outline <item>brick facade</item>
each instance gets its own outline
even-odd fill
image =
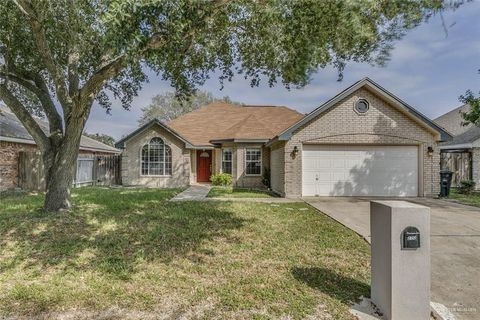
[[[37,149],[36,145],[30,144],[23,144],[11,142],[0,141],[0,191],[17,188],[18,186],[18,153],[21,151],[34,151]]]
[[[122,183],[125,185],[139,185],[144,186],[169,188],[186,186],[190,184],[192,171],[190,150],[187,150],[184,143],[164,129],[158,126],[152,126],[151,128],[134,136],[125,142],[125,149],[122,154]],[[141,175],[141,149],[146,144],[154,137],[159,137],[171,148],[172,156],[172,176],[145,176]]]
[[[361,88],[337,103],[337,104],[305,125],[296,130],[291,139],[286,142],[285,146],[280,148],[283,152],[284,166],[278,170],[277,166],[282,166],[282,162],[277,155],[279,151],[275,148],[272,167],[276,171],[271,173],[279,176],[275,178],[274,190],[289,197],[300,197],[302,193],[302,148],[305,143],[321,144],[398,145],[408,145],[419,146],[419,196],[433,196],[439,193],[439,178],[440,156],[435,134],[426,129],[404,113],[391,105],[380,97],[365,88]],[[370,106],[369,110],[366,114],[360,115],[354,111],[354,103],[360,98],[368,99]],[[435,149],[432,157],[427,154],[428,145]],[[294,158],[292,152],[296,146],[299,151]],[[284,182],[280,177],[283,168],[284,174]]]
[[[34,152],[38,150],[36,145],[32,144],[28,144],[12,142],[0,141],[0,191],[3,191],[20,187],[18,186],[18,169],[19,152],[25,151],[26,152]],[[106,155],[110,155],[110,153],[100,152],[96,152],[84,150],[80,150],[79,154],[83,156]],[[38,160],[39,162],[41,158],[39,156]]]
[[[272,190],[283,196],[285,195],[285,156],[284,152],[285,142],[278,142],[270,147],[270,157],[271,179],[271,186]]]
[[[472,168],[472,180],[476,183],[475,188],[476,190],[480,190],[480,147],[473,147],[471,150],[472,156],[472,160],[471,164]]]
[[[234,186],[238,187],[253,188],[264,188],[262,175],[265,169],[266,168],[270,168],[270,149],[259,144],[235,143],[227,143],[221,146],[223,148],[232,150],[232,177],[234,182]],[[245,171],[246,167],[245,152],[247,148],[260,148],[262,151],[262,174],[253,176],[246,175]],[[214,173],[218,173],[221,172],[221,161],[222,153],[221,148],[215,149]]]

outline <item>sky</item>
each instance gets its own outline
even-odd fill
[[[336,69],[330,67],[319,70],[308,85],[301,89],[288,90],[279,84],[271,89],[265,82],[258,87],[251,88],[248,81],[241,76],[237,76],[230,82],[226,83],[222,91],[217,78],[213,77],[199,89],[211,92],[218,97],[228,96],[234,101],[254,105],[284,105],[304,113],[310,112],[347,87],[364,77],[369,77],[428,117],[433,119],[459,106],[458,97],[468,89],[476,92],[480,91],[480,0],[475,0],[462,6],[455,11],[445,12],[443,16],[447,32],[443,28],[440,16],[433,17],[429,21],[412,30],[403,38],[395,43],[395,47],[391,53],[391,59],[384,68],[367,64],[350,63],[346,67],[343,80],[339,83]],[[86,126],[86,131],[90,133],[105,133],[118,139],[137,128],[141,112],[141,108],[148,105],[154,95],[173,90],[169,84],[151,73],[149,79],[133,102],[130,112],[123,110],[119,102],[114,101],[111,115],[106,114],[104,109],[95,104]]]

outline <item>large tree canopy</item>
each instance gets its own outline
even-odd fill
[[[285,86],[303,86],[307,84],[312,73],[328,65],[334,65],[341,72],[348,61],[382,64],[386,61],[393,42],[433,14],[458,4],[439,0],[369,1],[266,0],[262,1],[240,0],[94,0],[5,0],[0,7],[0,97],[20,119],[35,140],[42,153],[47,174],[47,189],[45,209],[54,211],[69,207],[69,189],[81,134],[95,99],[108,110],[112,109],[111,97],[118,98],[126,109],[146,78],[144,70],[149,67],[170,83],[179,94],[188,94],[196,87],[204,83],[212,71],[216,71],[223,82],[239,72],[255,86],[264,78],[271,86],[280,81]],[[33,119],[31,113],[45,113],[50,126],[50,134],[45,134]]]

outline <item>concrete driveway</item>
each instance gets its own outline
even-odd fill
[[[442,200],[422,198],[413,198],[409,199],[401,199],[431,207],[431,258],[432,266],[431,283],[432,301],[441,303],[448,307],[453,314],[459,319],[480,319],[480,208],[462,205]],[[376,199],[362,198],[344,198],[316,197],[303,199],[308,203],[324,213],[360,234],[368,241],[370,240],[369,209],[369,201]]]

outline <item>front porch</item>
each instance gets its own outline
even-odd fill
[[[190,180],[190,184],[205,183],[210,183],[210,178],[213,174],[224,173],[232,175],[234,187],[263,189],[266,188],[263,181],[266,174],[268,174],[270,166],[270,149],[259,143],[220,143],[212,147],[199,148],[190,150],[191,163]]]

